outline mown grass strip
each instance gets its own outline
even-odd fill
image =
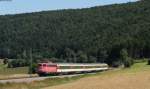
[[[28,83],[10,83],[0,84],[0,89],[39,89],[45,87],[57,85],[66,83],[71,82],[72,82],[79,79],[83,77],[84,76],[73,76],[75,77],[71,77],[59,78],[51,78],[41,81],[36,81]]]

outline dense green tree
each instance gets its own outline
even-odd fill
[[[87,63],[88,62],[88,58],[86,54],[81,51],[78,51],[77,54],[77,62],[80,63]]]
[[[106,62],[111,65],[113,64],[117,64],[121,63],[120,52],[124,47],[127,51],[129,56],[133,58],[140,58],[149,57],[150,51],[150,23],[150,1],[148,0],[139,1],[130,3],[109,5],[103,6],[91,7],[93,8],[63,10],[53,11],[46,11],[34,13],[21,14],[13,15],[6,15],[0,16],[0,58],[13,58],[24,59],[28,60],[29,56],[29,51],[32,47],[33,51],[33,59],[52,58],[57,58],[59,62]]]
[[[125,67],[130,67],[133,63],[133,59],[128,56],[128,53],[126,49],[122,49],[120,52],[120,56],[122,64],[124,64]]]

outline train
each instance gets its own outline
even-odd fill
[[[109,68],[107,64],[103,63],[38,63],[38,65],[37,72],[39,76],[42,76],[50,74],[68,74],[73,73],[71,74],[76,73],[83,73],[94,72],[108,70],[108,68]]]

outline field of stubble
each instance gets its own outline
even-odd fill
[[[105,72],[99,75],[93,76],[82,78],[74,82],[69,83],[56,86],[48,87],[42,89],[150,89],[150,66],[146,65],[146,63],[138,63],[136,64],[131,68],[130,69],[116,70]]]

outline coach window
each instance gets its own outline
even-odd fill
[[[46,67],[46,64],[43,64],[43,67]]]

